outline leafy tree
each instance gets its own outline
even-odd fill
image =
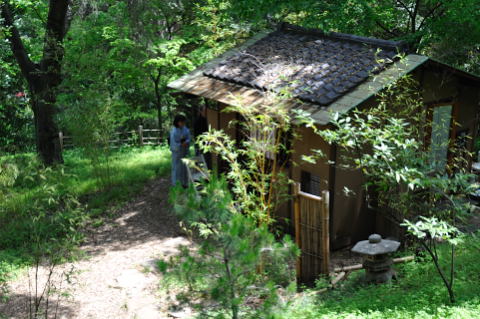
[[[202,151],[214,154],[227,164],[226,177],[232,185],[232,190],[240,210],[245,214],[257,219],[259,223],[269,223],[273,221],[272,215],[277,207],[288,198],[288,186],[291,182],[284,169],[290,159],[291,149],[291,140],[300,136],[293,126],[296,120],[302,120],[302,114],[290,112],[289,104],[291,96],[287,88],[279,93],[264,92],[260,103],[245,104],[240,98],[223,111],[238,114],[240,121],[234,121],[229,125],[236,125],[241,137],[239,142],[221,130],[212,129],[198,137],[197,143]]]
[[[428,218],[424,217],[420,217],[420,220],[414,223],[407,220],[402,225],[407,227],[408,231],[419,240],[421,244],[429,254],[434,264],[436,269],[444,284],[449,294],[450,302],[455,303],[455,297],[453,288],[454,280],[454,274],[455,270],[454,266],[455,258],[455,246],[461,242],[460,231],[455,227],[448,224],[447,222],[439,220],[435,217]],[[439,254],[437,250],[437,244],[442,241],[448,242],[451,246],[451,251],[449,261],[449,270],[448,275],[443,271],[440,262]]]
[[[471,183],[472,177],[467,171],[466,159],[461,155],[448,161],[445,168],[437,165],[429,155],[435,144],[425,144],[425,134],[433,129],[427,121],[426,112],[416,81],[407,76],[388,87],[379,97],[379,105],[366,110],[357,110],[342,116],[336,115],[333,121],[334,128],[317,132],[328,142],[335,143],[344,150],[344,156],[337,166],[361,171],[364,175],[365,185],[371,204],[381,208],[391,214],[396,221],[407,227],[408,231],[417,238],[430,255],[434,264],[448,291],[452,302],[454,301],[453,289],[455,252],[453,247],[458,241],[459,231],[453,225],[471,212],[471,206],[465,199],[474,189],[475,185]],[[448,278],[441,268],[436,246],[439,240],[448,241],[452,246],[450,257],[450,273]],[[457,152],[450,148],[451,152],[458,154],[468,154],[468,152]]]
[[[469,212],[469,206],[463,199],[472,191],[471,176],[467,171],[468,151],[450,150],[453,154],[463,154],[448,161],[445,168],[439,167],[430,157],[430,149],[436,146],[427,144],[425,136],[431,129],[431,123],[427,122],[426,111],[420,93],[421,92],[415,80],[408,76],[397,81],[380,94],[378,106],[364,110],[355,110],[343,116],[336,116],[333,121],[334,129],[318,131],[318,134],[330,143],[336,143],[344,150],[341,163],[336,164],[347,169],[359,169],[363,174],[368,194],[373,202],[378,201],[378,205],[391,208],[397,215],[393,215],[399,223],[406,217],[413,218],[419,215],[434,216],[448,220],[452,218],[450,203],[465,208],[459,211]],[[438,205],[442,201],[449,205]]]
[[[174,78],[179,76],[185,72],[192,69],[193,65],[188,58],[181,56],[180,52],[181,48],[186,42],[186,41],[180,38],[178,39],[172,39],[164,41],[151,49],[156,57],[150,59],[146,61],[144,67],[149,70],[150,78],[154,85],[155,101],[157,112],[158,124],[160,131],[160,135],[163,136],[163,128],[164,124],[163,113],[163,105],[168,101],[167,84]]]
[[[67,16],[69,4],[69,0],[53,0],[49,2],[47,19],[44,23],[45,30],[42,57],[38,63],[33,61],[27,50],[18,27],[15,22],[15,8],[18,12],[22,5],[29,5],[27,3],[7,1],[3,1],[0,8],[5,33],[10,45],[13,54],[25,79],[28,83],[31,96],[30,100],[35,120],[37,148],[42,159],[45,164],[63,162],[58,139],[58,130],[55,120],[56,108],[55,103],[57,94],[56,90],[61,81],[61,68],[63,57],[63,42],[67,29],[68,20]]]

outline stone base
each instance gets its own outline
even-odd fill
[[[396,273],[393,269],[389,269],[385,271],[376,271],[376,272],[366,269],[365,272],[365,281],[369,283],[376,283],[374,284],[390,282],[392,279],[396,279]]]

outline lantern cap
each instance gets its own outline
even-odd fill
[[[364,240],[359,242],[353,247],[351,251],[360,254],[373,256],[378,255],[391,253],[396,251],[400,247],[400,242],[392,240],[382,239],[381,235],[377,234],[373,234],[369,236],[368,240]]]

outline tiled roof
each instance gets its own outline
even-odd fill
[[[294,95],[303,101],[323,106],[327,106],[356,87],[367,79],[372,73],[376,73],[382,70],[395,60],[399,51],[403,51],[402,43],[336,33],[325,33],[321,31],[301,28],[285,24],[278,30],[271,33],[245,48],[221,60],[215,65],[204,70],[203,74],[208,77],[261,90],[277,90],[285,86],[292,88]]]

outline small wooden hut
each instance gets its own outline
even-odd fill
[[[236,114],[221,112],[225,107],[235,102],[234,96],[240,97],[243,103],[258,102],[264,91],[272,88],[271,75],[277,78],[286,78],[294,84],[293,91],[299,102],[298,106],[308,111],[319,128],[328,127],[333,112],[345,113],[354,108],[367,108],[379,103],[375,96],[387,85],[407,74],[412,74],[420,84],[426,107],[432,108],[434,121],[450,121],[451,125],[445,137],[470,136],[466,141],[468,150],[472,150],[477,131],[480,96],[480,78],[449,66],[427,56],[411,54],[403,43],[338,33],[326,33],[320,30],[306,29],[283,23],[276,31],[260,34],[247,41],[242,45],[203,65],[194,71],[169,84],[170,88],[190,96],[201,97],[208,100],[207,119],[211,128],[222,129],[234,137],[239,133],[228,123],[236,118]],[[322,162],[315,164],[304,163],[300,166],[289,166],[289,176],[300,184],[299,194],[303,194],[301,201],[293,203],[277,214],[297,223],[296,238],[301,242],[305,264],[311,264],[316,259],[320,259],[308,272],[326,272],[328,263],[328,248],[337,249],[351,245],[376,231],[385,237],[391,235],[388,223],[366,207],[360,173],[342,170],[337,166]],[[342,150],[328,144],[306,127],[299,127],[303,140],[293,142],[294,155],[292,160],[299,162],[299,156],[310,153],[311,149],[322,149],[331,162],[340,163]],[[308,200],[315,201],[327,211],[327,218],[314,217],[306,223],[295,218],[295,206],[302,211],[312,209]],[[315,238],[325,238],[323,232],[328,232],[330,243],[313,243],[313,247],[307,248]],[[347,196],[344,192],[345,186],[354,191],[356,196]],[[313,210],[313,214],[321,214],[321,209]],[[406,56],[402,59],[397,58],[399,53]]]

